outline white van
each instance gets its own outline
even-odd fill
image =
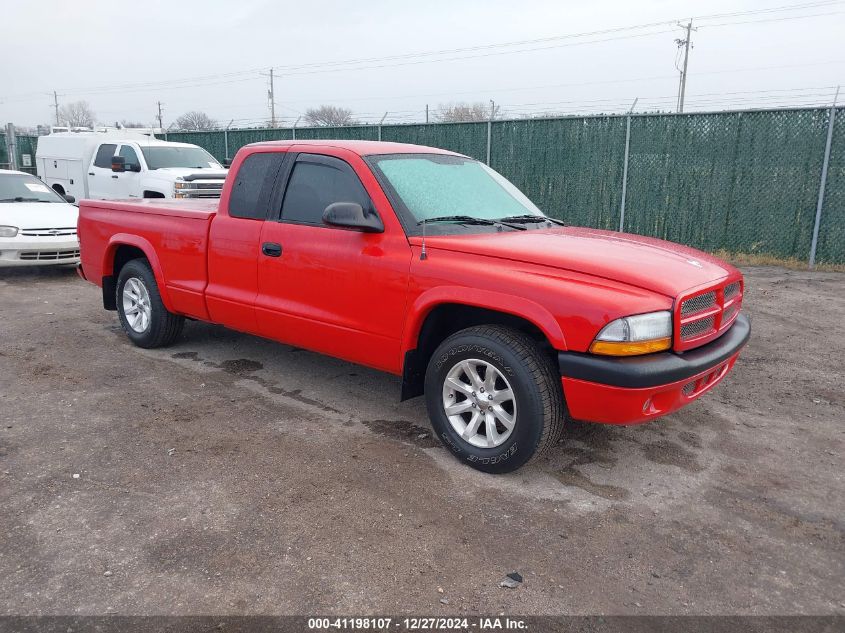
[[[73,195],[76,199],[165,198],[219,198],[227,171],[218,161],[205,150],[192,144],[161,141],[148,135],[121,130],[104,132],[64,132],[39,137],[36,154],[36,167],[38,176],[58,193]]]

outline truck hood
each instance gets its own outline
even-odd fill
[[[64,228],[77,227],[78,210],[76,206],[66,203],[60,203],[11,202],[9,203],[0,203],[0,225],[16,227],[20,229],[35,229]]]
[[[207,169],[185,168],[160,168],[149,172],[159,178],[164,178],[174,181],[178,178],[201,180],[224,180],[228,172],[224,169]]]
[[[710,255],[692,248],[657,239],[637,235],[577,227],[445,236],[430,236],[426,238],[427,250],[447,250],[533,264],[607,278],[675,298],[683,291],[716,281],[737,272],[734,267]],[[416,236],[411,242],[419,246],[421,240]]]

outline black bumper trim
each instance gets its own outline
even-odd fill
[[[740,314],[733,325],[719,338],[699,348],[680,354],[668,352],[626,358],[612,357],[573,352],[558,352],[559,369],[562,376],[619,387],[634,388],[648,388],[680,381],[711,369],[731,357],[745,345],[750,337],[750,324],[746,315]]]

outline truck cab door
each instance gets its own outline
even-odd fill
[[[113,180],[113,192],[116,198],[123,198],[142,197],[142,175],[144,167],[135,148],[131,145],[127,144],[122,144],[118,152],[118,156],[125,158],[125,171],[117,174],[117,178]]]
[[[272,200],[277,178],[287,161],[287,152],[256,152],[248,155],[233,174],[234,180],[229,191],[228,200],[221,200],[221,205],[227,205],[212,219],[208,242],[208,282],[205,294],[208,311],[213,321],[241,331],[257,333],[258,329],[255,317],[255,301],[258,290],[258,251],[262,228],[273,207]]]
[[[385,232],[372,233],[326,225],[321,218],[326,207],[337,202],[354,202],[385,220],[392,209],[375,207],[372,197],[351,165],[340,158],[325,155],[300,153],[292,165],[279,215],[264,223],[257,249],[258,263],[258,292],[255,309],[260,335],[394,373],[400,372],[400,342],[404,321],[411,255],[410,246],[398,222],[385,222]]]
[[[117,187],[116,176],[111,169],[111,160],[117,149],[117,144],[113,143],[103,143],[98,147],[87,173],[89,195],[93,199],[109,199],[114,198],[113,192]]]

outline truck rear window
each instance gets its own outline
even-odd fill
[[[257,153],[249,155],[241,165],[237,172],[237,176],[232,188],[229,203],[229,216],[251,219],[266,219],[269,206],[269,196],[275,181],[275,176],[285,156],[285,153],[272,152],[268,153]]]

